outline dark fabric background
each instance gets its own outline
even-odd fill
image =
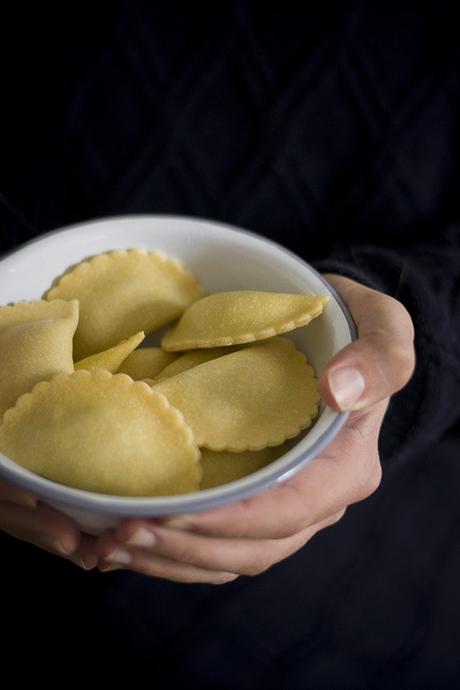
[[[51,228],[91,218],[128,213],[176,213],[231,222],[277,240],[317,265],[361,278],[407,303],[417,327],[418,368],[413,381],[392,403],[381,441],[385,480],[375,496],[349,509],[342,522],[317,536],[299,553],[256,578],[242,578],[224,587],[180,585],[127,573],[84,573],[65,562],[1,534],[2,574],[1,622],[7,641],[0,665],[8,671],[12,650],[21,649],[27,661],[14,674],[59,683],[79,677],[89,684],[95,672],[110,684],[126,675],[142,687],[184,686],[208,690],[390,688],[456,688],[460,681],[459,631],[460,429],[458,424],[460,287],[459,192],[459,13],[442,2],[396,2],[178,3],[116,2],[55,8],[20,8],[1,22],[2,77],[0,187],[0,240],[2,252]],[[62,661],[68,670],[64,677],[57,669]]]

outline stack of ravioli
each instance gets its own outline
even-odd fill
[[[283,334],[306,325],[321,313],[329,297],[250,291],[221,292],[205,296],[195,276],[175,260],[160,253],[135,249],[103,253],[77,265],[55,281],[42,300],[28,303],[23,302],[0,308],[0,359],[4,373],[0,383],[0,452],[42,477],[83,490],[122,496],[166,496],[206,489],[240,478],[268,464],[285,451],[285,443],[310,426],[317,414],[320,398],[315,374],[305,358]],[[145,336],[173,323],[161,340],[161,347],[139,347]]]

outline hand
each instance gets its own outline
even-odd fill
[[[103,570],[126,568],[148,575],[183,582],[226,583],[242,575],[257,575],[297,551],[319,531],[340,519],[349,505],[364,499],[377,489],[382,478],[377,444],[379,432],[390,396],[406,384],[414,370],[413,325],[404,306],[394,299],[341,276],[329,275],[328,280],[334,285],[349,307],[359,330],[359,339],[341,350],[329,363],[319,379],[322,398],[332,409],[352,411],[346,424],[322,454],[286,482],[258,495],[224,507],[167,520],[124,520],[117,529],[101,536],[97,548],[102,560],[99,567]]]
[[[50,507],[40,503],[36,497],[7,482],[0,480],[0,529],[14,537],[33,544],[41,549],[68,559],[77,565],[87,570],[96,567],[98,558],[94,551],[95,539],[86,535],[81,534],[76,524],[68,517],[62,513]]]

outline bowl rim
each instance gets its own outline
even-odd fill
[[[64,505],[74,508],[124,516],[168,515],[189,512],[202,511],[247,498],[275,485],[284,483],[318,455],[332,440],[347,421],[350,412],[333,412],[334,419],[311,447],[305,451],[295,452],[295,446],[272,463],[273,471],[269,472],[264,468],[238,480],[214,488],[188,493],[162,497],[130,497],[96,493],[63,485],[31,472],[0,453],[0,477],[15,484],[47,501]],[[351,343],[358,338],[357,329],[347,305],[334,288],[313,266],[296,254],[277,242],[255,232],[226,223],[200,217],[171,214],[130,214],[97,218],[64,226],[45,233],[24,243],[0,256],[0,265],[6,259],[32,246],[55,236],[82,230],[97,225],[132,222],[159,221],[163,220],[184,222],[184,225],[197,224],[217,227],[232,234],[245,235],[269,245],[288,256],[316,276],[333,296],[341,310],[349,329]],[[289,460],[284,462],[281,473],[278,465],[280,461],[290,456]],[[259,471],[265,471],[263,477],[258,477]]]

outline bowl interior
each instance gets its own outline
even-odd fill
[[[279,246],[259,236],[227,226],[207,221],[165,216],[136,216],[98,221],[71,227],[45,236],[23,247],[0,261],[0,292],[3,304],[25,300],[39,300],[57,276],[74,264],[92,255],[115,249],[139,248],[158,250],[178,259],[195,273],[207,292],[245,289],[314,294],[328,294],[332,297],[323,314],[309,325],[288,335],[305,354],[319,376],[330,357],[352,340],[352,327],[348,317],[322,278],[297,257]],[[114,505],[114,500],[125,507],[158,505],[159,513],[193,508],[208,495],[210,505],[218,503],[244,489],[247,496],[263,484],[286,478],[330,440],[344,421],[344,417],[322,405],[319,417],[311,430],[300,437],[289,452],[264,469],[237,482],[210,490],[184,496],[147,499],[109,497],[60,486],[24,470],[0,455],[0,472],[29,489],[34,481],[34,489],[38,494],[61,499],[76,506],[82,505],[82,495],[99,507]]]

